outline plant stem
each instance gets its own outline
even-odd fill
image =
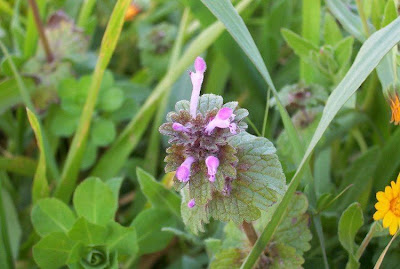
[[[361,244],[356,253],[356,259],[358,260],[360,259],[362,255],[369,243],[373,236],[376,231],[375,226],[376,228],[377,222],[375,221],[371,226],[369,231],[364,239]]]
[[[39,32],[39,37],[43,46],[46,56],[46,58],[48,62],[52,62],[54,59],[54,57],[48,42],[48,40],[45,34],[44,28],[41,20],[37,4],[35,0],[28,0],[31,7],[34,18],[38,32]]]
[[[398,235],[400,231],[399,229],[394,236],[392,238],[381,254],[379,258],[374,267],[374,269],[379,269],[388,250],[391,245],[395,239]]]
[[[370,33],[367,20],[364,11],[363,6],[361,0],[356,0],[357,7],[362,23],[363,29],[367,37],[371,36],[370,35]]]
[[[242,227],[245,233],[251,244],[251,246],[255,246],[254,245],[258,238],[258,236],[252,223],[251,222],[249,223],[245,221],[244,221],[242,225]]]

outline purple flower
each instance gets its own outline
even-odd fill
[[[195,199],[191,199],[188,203],[189,204],[187,204],[189,208],[193,208],[195,205]]]
[[[179,181],[184,182],[185,182],[189,181],[191,173],[190,169],[192,164],[195,160],[193,157],[187,157],[185,161],[180,165],[176,171],[176,177]]]
[[[187,132],[189,129],[183,125],[179,123],[174,122],[172,126],[173,130],[181,132]]]
[[[190,104],[190,113],[193,118],[196,118],[198,102],[201,88],[204,77],[204,73],[206,69],[206,64],[204,60],[200,57],[197,57],[195,61],[194,65],[196,72],[190,72],[190,76],[192,83],[193,87]]]
[[[214,182],[215,180],[215,176],[217,172],[217,169],[220,163],[218,158],[213,156],[208,156],[205,161],[208,171],[209,180],[210,182]]]
[[[236,134],[236,127],[237,127],[235,123],[231,123],[233,120],[235,116],[233,113],[232,109],[227,107],[222,107],[218,112],[214,119],[211,120],[206,127],[205,131],[209,136],[216,127],[221,128],[229,128],[232,134]]]

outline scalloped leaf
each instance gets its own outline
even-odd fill
[[[197,184],[195,189],[190,186],[190,197],[194,197],[197,205],[191,209],[187,209],[188,198],[182,200],[182,215],[184,215],[184,222],[193,232],[204,231],[203,223],[207,223],[210,217],[219,220],[227,222],[231,220],[237,224],[241,224],[244,221],[253,221],[261,217],[260,210],[266,211],[274,204],[278,201],[286,190],[285,178],[273,144],[264,138],[259,138],[244,132],[243,132],[229,139],[230,146],[237,151],[237,156],[238,160],[236,179],[232,180],[225,188],[227,189],[225,193],[214,192],[211,198],[210,184],[198,184],[206,181],[197,178],[195,174],[190,180],[190,184]],[[224,175],[232,172],[234,177],[233,171],[223,171]],[[231,159],[230,162],[235,162],[237,160]]]

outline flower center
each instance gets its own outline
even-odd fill
[[[398,197],[394,198],[390,203],[390,210],[398,217],[400,217],[400,198]]]

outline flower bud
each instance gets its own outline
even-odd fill
[[[193,208],[195,205],[195,199],[191,199],[188,203],[189,204],[187,204],[189,208]]]

